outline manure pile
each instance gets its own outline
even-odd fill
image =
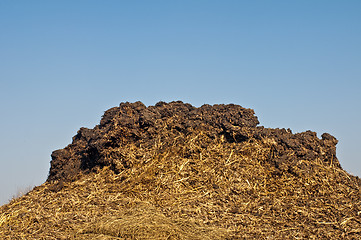
[[[200,239],[361,239],[361,182],[359,178],[351,175],[342,169],[336,155],[336,138],[325,132],[320,140],[315,133],[310,131],[294,134],[288,129],[274,129],[258,126],[259,122],[253,111],[237,105],[204,105],[198,108],[179,101],[168,103],[160,102],[153,106],[147,107],[140,102],[132,103],[121,103],[119,107],[111,108],[105,112],[99,124],[92,129],[81,128],[67,147],[53,152],[50,171],[47,181],[24,196],[14,200],[0,208],[0,239]]]

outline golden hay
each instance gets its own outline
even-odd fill
[[[122,212],[118,216],[103,217],[89,224],[81,233],[86,234],[86,233],[101,234],[104,236],[109,236],[127,239],[200,239],[225,239],[227,235],[227,231],[224,229],[201,226],[186,220],[173,220],[161,213],[151,205],[143,202],[138,202],[132,207]]]
[[[327,166],[317,161],[303,161],[317,170],[315,174],[303,179],[286,173],[276,178],[271,174],[272,167],[262,164],[262,160],[270,154],[273,141],[269,139],[245,144],[240,148],[222,143],[223,139],[219,138],[197,157],[190,160],[179,157],[183,149],[176,145],[161,155],[153,154],[141,164],[135,165],[131,170],[115,174],[107,168],[83,177],[72,183],[67,183],[57,192],[52,191],[53,185],[45,183],[21,198],[13,200],[7,205],[1,207],[0,235],[8,239],[73,239],[90,237],[94,239],[139,239],[198,239],[224,239],[251,238],[266,239],[271,236],[275,239],[317,238],[336,239],[356,239],[361,232],[360,222],[361,202],[359,186],[355,180],[342,170],[331,165]],[[198,146],[193,137],[189,137],[187,147],[194,148]],[[197,138],[202,142],[201,133]]]
[[[177,137],[163,135],[154,140],[152,145],[140,145],[135,142],[126,142],[122,145],[109,147],[102,154],[110,157],[121,151],[121,161],[126,162],[129,167],[114,171],[114,166],[95,167],[91,172],[80,173],[76,181],[49,181],[34,189],[24,196],[13,200],[8,204],[0,207],[0,235],[2,239],[361,239],[361,203],[360,180],[341,169],[335,161],[326,162],[318,157],[296,161],[288,166],[276,165],[272,162],[280,143],[274,137],[252,138],[239,142],[228,141],[223,135],[210,136],[200,129],[187,134],[177,133]]]

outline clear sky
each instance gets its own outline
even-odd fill
[[[30,186],[39,185],[45,181],[48,172],[51,152],[70,144],[72,138],[80,127],[93,127],[98,124],[104,111],[125,101],[133,102],[139,100],[150,106],[159,101],[181,100],[199,107],[203,104],[232,103],[254,109],[262,125],[266,127],[290,128],[295,132],[310,130],[316,131],[319,137],[323,132],[329,132],[339,140],[337,151],[338,157],[344,169],[353,174],[361,176],[361,5],[359,0],[337,1],[333,0],[271,1],[192,0],[172,1],[64,0],[60,1],[32,0],[0,0],[0,162],[0,204],[5,203],[17,192]]]

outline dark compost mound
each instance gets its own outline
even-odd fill
[[[361,239],[361,186],[359,178],[351,175],[342,169],[336,155],[336,138],[325,132],[320,140],[315,132],[309,131],[294,134],[288,129],[274,129],[261,127],[253,110],[236,105],[204,105],[198,108],[178,101],[169,103],[160,102],[153,106],[147,107],[140,102],[132,103],[123,103],[106,111],[99,124],[92,129],[81,128],[73,138],[73,142],[65,148],[52,153],[51,167],[47,181],[24,196],[0,208],[0,236],[6,239],[185,239],[191,240],[243,239]]]
[[[192,134],[199,131],[208,136],[208,140],[223,136],[226,142],[240,144],[254,140],[271,139],[275,142],[271,153],[266,160],[273,165],[275,174],[281,174],[285,171],[296,175],[300,173],[311,173],[313,169],[300,162],[306,160],[315,160],[316,158],[326,165],[333,165],[341,168],[336,155],[336,138],[327,133],[322,134],[322,139],[318,138],[315,132],[310,131],[294,134],[289,130],[258,127],[259,122],[252,109],[247,109],[234,104],[224,105],[204,105],[198,108],[180,101],[168,103],[160,102],[153,106],[146,107],[142,102],[130,103],[121,103],[119,107],[115,107],[106,111],[100,122],[94,129],[81,128],[73,139],[73,143],[65,148],[53,152],[50,171],[48,181],[57,180],[71,180],[76,178],[79,173],[88,172],[108,165],[116,174],[132,166],[119,149],[130,143],[134,143],[136,147],[149,149],[155,146],[158,140],[165,145],[172,143],[174,139]],[[203,147],[208,143],[204,142]],[[194,150],[190,150],[189,154]]]

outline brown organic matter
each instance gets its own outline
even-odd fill
[[[204,105],[198,108],[178,101],[167,103],[163,102],[147,107],[140,102],[124,103],[105,112],[99,124],[92,129],[81,128],[67,147],[53,152],[50,171],[46,182],[21,198],[15,199],[0,208],[0,235],[8,239],[304,239],[359,239],[361,235],[361,182],[359,178],[351,175],[342,169],[336,155],[336,138],[325,132],[319,140],[315,132],[309,131],[293,134],[290,129],[273,129],[260,126],[254,111],[234,104]]]

